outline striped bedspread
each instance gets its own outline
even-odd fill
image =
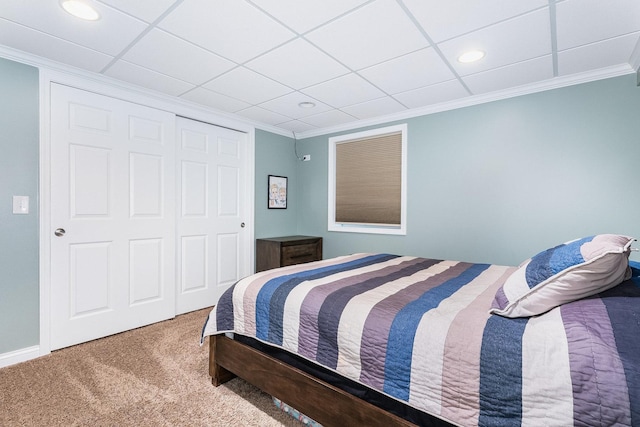
[[[458,425],[509,426],[513,425],[560,426],[640,425],[640,285],[632,279],[598,296],[563,305],[543,315],[526,319],[510,319],[488,314],[495,292],[515,268],[505,266],[478,264],[382,254],[357,254],[262,272],[241,280],[220,297],[203,330],[203,336],[232,332],[252,337],[298,354],[423,411]]]

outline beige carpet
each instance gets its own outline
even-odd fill
[[[200,331],[209,311],[208,309],[179,316],[174,319],[54,352],[48,356],[0,369],[0,426],[283,426],[298,426],[302,425],[275,407],[270,397],[242,380],[235,379],[218,388],[212,387],[207,370],[208,346],[199,346]]]

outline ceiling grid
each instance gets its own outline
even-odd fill
[[[71,16],[60,7],[62,1],[8,0],[0,5],[0,45],[178,98],[301,137],[316,132],[428,111],[509,94],[600,78],[616,73],[634,73],[639,64],[640,2],[632,0],[392,0],[156,0],[152,2],[132,2],[128,0],[82,0],[96,10],[101,18],[90,23]],[[481,50],[485,57],[473,63],[460,63],[457,57],[469,50]]]

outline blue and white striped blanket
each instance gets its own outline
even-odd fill
[[[488,314],[495,294],[514,268],[510,267],[380,254],[357,254],[317,262],[261,272],[241,280],[222,296],[210,315],[203,331],[203,336],[232,332],[252,337],[295,353],[423,411],[458,425],[501,425],[568,426],[640,425],[640,280],[635,277],[599,295],[563,305],[542,315],[529,318],[510,319]]]

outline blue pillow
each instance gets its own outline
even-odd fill
[[[628,259],[632,243],[635,239],[630,237],[610,234],[602,234],[571,241],[543,251],[523,263],[505,282],[497,292],[490,312],[506,317],[527,317],[544,313],[559,305],[593,295],[615,286],[631,277],[632,273]]]

